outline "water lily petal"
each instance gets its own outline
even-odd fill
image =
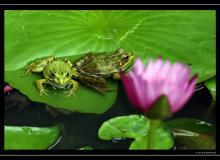
[[[144,80],[151,79],[149,78],[154,77],[154,64],[153,60],[149,60],[146,68],[145,69],[143,74],[142,77]]]
[[[172,104],[172,112],[176,112],[180,110],[182,108],[183,108],[186,103],[191,96],[193,95],[194,89],[192,86],[188,91],[183,93],[181,98],[180,98],[175,102],[177,103]]]
[[[141,81],[140,82],[139,77],[135,76],[136,75],[132,72],[130,72],[129,75],[131,77],[131,81],[134,87],[134,91],[136,96],[138,100],[139,105],[141,108],[145,107],[145,99],[143,93],[143,88],[145,87],[143,81]]]
[[[162,68],[163,63],[162,59],[159,59],[155,61],[154,64],[154,71],[156,75],[159,71],[160,73],[161,66]]]
[[[149,60],[146,69],[140,59],[137,59],[134,68],[128,74],[127,81],[122,79],[125,84],[126,92],[132,92],[128,93],[128,97],[132,104],[133,104],[144,112],[147,112],[148,109],[152,107],[155,102],[160,96],[165,95],[169,102],[172,112],[176,112],[182,108],[191,97],[195,89],[196,77],[190,80],[190,71],[189,67],[181,63],[177,62],[172,65],[168,59],[164,64],[161,58],[155,61]]]
[[[167,60],[163,65],[161,68],[161,70],[158,75],[159,78],[160,76],[161,81],[166,80],[169,76],[171,66],[172,68],[170,61]]]
[[[181,102],[181,98],[182,100],[183,98],[184,97],[186,93],[184,89],[180,88],[178,89],[176,89],[169,93],[169,97],[168,98],[170,103],[172,107],[171,108],[172,112],[173,112],[177,111],[180,106]]]
[[[178,79],[178,77],[180,73],[182,68],[183,68],[182,64],[176,63],[174,64],[173,64],[170,71],[169,80],[174,83],[179,81],[177,81]]]
[[[143,74],[144,70],[144,66],[145,67],[143,62],[142,62],[140,58],[137,58],[134,64],[134,73],[138,75],[139,75]]]
[[[190,77],[190,70],[188,66],[184,66],[182,64],[180,68],[177,72],[177,76],[178,75],[176,80],[177,84],[181,85],[182,84],[188,81],[189,81]]]
[[[180,97],[178,101],[175,101],[177,102],[173,104],[172,111],[175,112],[179,111],[186,103],[191,97],[193,94],[195,90],[195,88],[197,76],[194,76],[190,81],[187,85],[186,83],[186,88],[185,86],[183,90],[182,88],[182,93],[183,91],[182,95],[179,95],[179,97]]]
[[[128,79],[130,78],[126,76],[124,72],[120,72],[121,79],[122,79],[125,90],[127,95],[133,106],[138,106],[138,101],[136,95],[134,93],[134,89],[132,83],[131,85],[131,80]]]

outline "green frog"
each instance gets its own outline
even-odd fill
[[[78,76],[78,73],[75,68],[70,61],[66,59],[62,60],[52,56],[50,56],[38,60],[25,67],[26,70],[25,75],[28,75],[34,72],[37,73],[43,73],[43,79],[36,80],[36,85],[40,92],[40,95],[44,94],[48,95],[46,90],[43,85],[44,84],[48,84],[56,88],[61,89],[70,89],[66,92],[68,97],[69,96],[74,96],[76,91],[78,87],[78,82],[73,79]],[[72,86],[71,88],[69,87]]]
[[[113,53],[109,55],[110,54],[94,54],[90,53],[85,56],[77,62],[74,65],[81,74],[87,75],[95,77],[102,77],[106,78],[112,76],[113,79],[120,79],[120,77],[119,70],[120,70],[124,71],[128,69],[134,61],[135,56],[132,53],[126,52],[122,49],[118,49]]]
[[[25,68],[26,70],[25,75],[29,75],[32,73],[43,73],[43,78],[36,81],[36,85],[39,91],[40,91],[40,95],[44,94],[48,95],[46,90],[42,84],[48,84],[55,88],[62,89],[68,89],[67,96],[74,96],[78,88],[78,81],[102,93],[104,93],[108,90],[106,78],[111,77],[114,79],[120,79],[119,71],[125,71],[130,65],[134,59],[134,54],[125,52],[123,49],[119,49],[112,54],[91,54],[93,53],[88,54],[75,63],[71,63],[68,59],[59,59],[55,57],[51,56],[40,59],[35,61],[26,67]]]
[[[120,48],[111,54],[94,54],[90,53],[85,56],[77,62],[76,62],[74,66],[77,70],[80,76],[79,77],[80,81],[85,84],[101,92],[106,92],[107,89],[106,86],[107,83],[105,79],[110,77],[116,80],[120,79],[120,71],[125,71],[129,69],[132,65],[136,56],[132,53],[126,52],[122,49]]]

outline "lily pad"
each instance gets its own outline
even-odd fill
[[[192,74],[198,73],[198,82],[206,80],[210,78],[216,74],[216,35],[215,28],[216,24],[215,19],[215,11],[201,11],[180,11],[182,10],[174,11],[170,11],[150,11],[146,12],[144,16],[134,25],[130,29],[119,41],[122,46],[127,49],[135,53],[141,58],[146,61],[150,58],[158,58],[159,55],[164,59],[168,59],[173,62],[177,61],[189,64],[192,70]],[[207,57],[209,57],[209,61],[207,61]]]
[[[106,94],[97,93],[97,91],[95,91],[85,86],[80,84],[75,96],[66,97],[65,90],[53,89],[50,85],[46,88],[49,92],[48,96],[44,95],[40,96],[39,90],[36,88],[35,83],[37,79],[41,79],[41,75],[37,74],[34,74],[30,76],[25,77],[23,76],[24,72],[25,71],[19,70],[15,71],[17,72],[11,71],[9,71],[5,72],[5,75],[6,79],[11,80],[11,81],[10,85],[14,88],[19,88],[20,92],[27,95],[32,101],[34,101],[46,103],[53,107],[55,107],[59,109],[62,109],[74,112],[96,113],[102,113],[104,112],[110,107],[114,104],[116,98],[117,88],[117,83],[113,82],[109,82],[111,89],[115,90],[116,91],[109,92]],[[12,79],[17,79],[17,81],[16,82]],[[19,77],[21,78],[16,78]],[[28,81],[29,83],[26,82]]]
[[[67,10],[69,11],[55,10],[51,11],[43,10],[34,11],[34,10],[9,10],[5,12],[5,62],[5,81],[9,83],[12,87],[16,88],[29,97],[31,100],[46,103],[52,106],[73,111],[92,113],[102,113],[112,106],[116,99],[117,92],[110,92],[105,97],[81,85],[75,98],[64,98],[62,92],[50,90],[53,94],[48,97],[40,96],[34,84],[35,80],[41,77],[37,75],[22,77],[23,74],[21,68],[35,59],[51,55],[58,57],[68,57],[75,60],[81,57],[90,51],[94,53],[106,52],[110,53],[114,51],[118,48],[124,48],[125,50],[133,52],[144,60],[154,57],[158,57],[159,55],[172,61],[179,61],[191,65],[192,71],[199,74],[199,82],[215,76],[215,18],[215,11],[166,11],[138,10],[140,11],[112,10],[105,11],[99,10]],[[108,85],[117,91],[117,85],[115,81]]]
[[[51,127],[45,128],[36,127],[20,126],[5,126],[4,129],[4,146],[5,150],[23,150],[21,149],[28,150],[40,150],[47,149],[51,146],[59,139],[60,135],[60,131],[58,126]]]
[[[215,149],[216,147],[216,137],[215,139],[216,134],[216,130],[214,125],[210,123],[194,119],[186,118],[182,118],[173,120],[167,122],[168,127],[171,129],[175,137],[177,144],[177,145],[181,145],[180,149],[192,149],[197,150],[202,149]]]
[[[154,137],[150,137],[155,139],[154,140],[154,144],[151,144],[152,148],[149,148],[149,142],[153,142],[149,138],[149,132],[151,128],[150,125],[149,121],[145,116],[137,115],[130,115],[128,116],[121,116],[113,118],[103,123],[100,128],[98,133],[98,137],[103,140],[111,140],[115,138],[129,138],[134,139],[129,148],[129,149],[133,150],[150,149],[168,149],[172,148],[173,144],[173,138],[170,132],[167,128],[162,122],[159,127],[156,128],[156,132]]]
[[[212,78],[206,81],[205,84],[206,86],[209,90],[213,98],[213,100],[216,100],[216,77],[212,77]]]

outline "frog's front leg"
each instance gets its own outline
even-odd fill
[[[78,88],[78,84],[79,85],[77,81],[71,79],[72,88],[70,90],[65,92],[66,94],[67,92],[67,97],[71,96],[75,96],[75,92],[76,92]]]
[[[119,73],[117,72],[118,73],[113,73],[112,78],[115,80],[120,80],[121,78]]]
[[[40,95],[44,94],[49,95],[47,93],[48,91],[44,89],[43,84],[43,83],[47,83],[47,80],[45,79],[39,79],[41,80],[36,80],[36,85],[39,91],[40,91]]]
[[[56,57],[51,56],[49,57],[47,57],[40,60],[38,60],[25,67],[24,69],[26,69],[25,75],[28,75],[32,73],[33,72],[42,72],[44,68],[47,64],[49,62],[56,59],[54,58]]]

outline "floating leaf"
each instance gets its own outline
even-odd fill
[[[60,136],[60,131],[58,126],[51,127],[45,128],[36,127],[18,126],[5,126],[4,129],[4,146],[5,150],[23,150],[21,149],[28,150],[35,150],[35,149],[39,150],[43,149],[47,149],[51,146],[57,141]]]
[[[177,143],[177,147],[182,145],[183,146],[179,148],[181,149],[196,149],[194,150],[201,149],[215,149],[216,143],[215,134],[215,126],[210,123],[194,119],[186,118],[181,118],[179,119],[172,120],[168,122],[167,123],[168,127],[171,129],[175,137]]]
[[[95,54],[99,52],[112,52],[121,47],[128,51],[134,52],[138,56],[145,60],[152,57],[158,57],[159,55],[172,61],[180,61],[191,65],[193,73],[199,73],[199,82],[207,79],[215,75],[215,11],[186,11],[144,10],[133,11],[119,10],[110,10],[106,11],[98,10],[88,10],[49,11],[45,10],[41,11],[25,10],[20,11],[14,10],[7,10],[5,14],[5,81],[9,83],[12,87],[16,88],[29,97],[31,100],[46,103],[52,106],[73,111],[92,113],[102,113],[112,106],[116,99],[116,92],[112,92],[104,96],[82,86],[80,86],[75,98],[64,98],[62,92],[50,90],[53,94],[48,97],[40,96],[34,84],[36,79],[40,79],[40,75],[33,75],[24,77],[21,68],[28,64],[29,62],[39,58],[51,55],[58,57],[68,57],[73,60],[77,60],[85,54],[91,51]],[[117,83],[110,83],[110,87],[117,90]],[[208,55],[209,61],[206,60]]]
[[[174,62],[175,61],[180,61],[186,64],[189,64],[192,69],[192,74],[199,73],[198,82],[203,81],[215,75],[216,71],[215,65],[216,63],[216,49],[215,45],[216,41],[215,24],[215,11],[170,11],[146,11],[142,19],[127,31],[124,35],[119,41],[121,46],[136,53],[144,60],[154,57],[156,58],[160,56],[165,59],[169,59]],[[207,56],[209,57],[209,61],[207,61]]]
[[[208,88],[214,100],[216,100],[216,77],[215,76],[205,82],[206,87]]]
[[[33,74],[32,76],[22,77],[23,71],[21,70],[16,71],[18,72],[11,71],[5,72],[5,77],[13,81],[9,84],[15,88],[20,88],[20,92],[24,93],[22,94],[27,94],[29,98],[33,101],[37,101],[45,103],[47,103],[53,107],[55,107],[59,109],[69,110],[70,111],[77,112],[96,113],[100,113],[104,112],[110,107],[113,105],[116,98],[117,88],[117,84],[113,82],[109,82],[111,86],[112,89],[115,89],[115,91],[110,92],[106,94],[96,93],[98,92],[91,89],[80,84],[75,96],[73,97],[66,97],[65,90],[54,89],[50,86],[46,87],[49,92],[49,96],[45,95],[40,96],[39,90],[36,88],[35,83],[36,80],[42,78],[38,75]],[[17,79],[17,81],[16,82],[12,79]],[[20,77],[21,78],[16,78],[16,77]],[[26,82],[28,81],[29,83]]]
[[[154,140],[155,143],[151,145],[152,147],[153,148],[149,148],[148,144],[150,140],[149,139],[149,131],[151,128],[149,124],[149,120],[146,117],[138,115],[131,115],[127,116],[121,116],[113,118],[103,123],[99,130],[98,135],[99,138],[103,140],[111,140],[115,138],[130,138],[134,139],[129,148],[130,149],[132,150],[137,149],[168,149],[172,148],[173,144],[173,139],[171,134],[164,124],[162,124],[156,129],[156,133],[154,137],[153,136]]]

